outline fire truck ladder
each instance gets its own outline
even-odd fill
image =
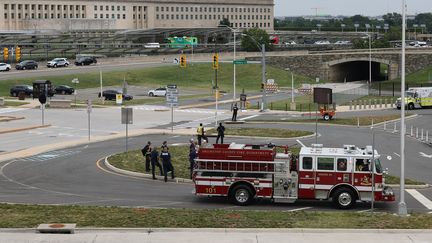
[[[255,161],[233,160],[225,160],[203,159],[195,159],[196,164],[195,171],[204,172],[224,172],[247,173],[251,173],[272,174],[284,171],[286,169],[284,165],[286,164],[285,162],[265,161]]]

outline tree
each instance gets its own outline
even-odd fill
[[[241,41],[241,45],[244,50],[249,51],[259,51],[262,44],[265,44],[266,49],[269,50],[271,49],[270,42],[270,38],[266,31],[261,29],[256,28],[252,28],[244,31],[243,34]]]
[[[222,18],[224,19],[220,21],[219,24],[219,25],[226,26],[231,26],[231,24],[228,18]]]

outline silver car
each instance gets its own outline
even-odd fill
[[[66,67],[70,65],[69,61],[65,58],[56,58],[52,60],[47,63],[47,67],[51,67],[55,68],[60,67]]]

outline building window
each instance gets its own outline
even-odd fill
[[[117,19],[120,19],[120,14],[117,14]]]
[[[123,11],[126,11],[126,6],[122,6]]]
[[[24,7],[26,11],[27,10],[28,10],[29,5],[27,4],[26,3]]]
[[[86,7],[85,5],[82,5],[82,11],[85,11]]]
[[[184,10],[183,6],[182,8],[181,6],[181,12],[185,11]]]
[[[179,7],[176,7],[176,12],[179,12]]]
[[[8,19],[8,14],[6,13],[4,13],[4,18],[7,19]]]
[[[78,11],[79,11],[80,8],[79,7],[81,6],[77,5],[76,4],[75,10]]]
[[[136,15],[134,13],[133,15],[133,19],[136,19]]]
[[[59,20],[61,17],[61,16],[58,12],[57,17]]]
[[[97,6],[95,4],[94,9],[96,12],[97,10]]]
[[[98,15],[96,14],[94,14],[94,18],[97,19],[98,17]]]
[[[115,19],[115,14],[112,14],[111,17],[113,19]]]
[[[103,14],[100,14],[100,18],[103,18]]]
[[[8,4],[4,4],[4,10],[8,10],[8,6],[10,6]]]
[[[156,14],[156,19],[159,19],[159,14]]]
[[[107,14],[105,15],[106,19],[109,19],[109,14]]]
[[[159,7],[157,5],[156,10],[157,11],[159,11]]]
[[[15,17],[14,13],[11,13],[11,19],[14,19]]]
[[[119,6],[117,6],[117,11],[120,11],[121,7]]]
[[[78,19],[79,18],[79,14],[77,14],[74,16]]]
[[[103,11],[103,6],[100,6],[100,11]]]
[[[115,6],[111,6],[111,11],[115,11]]]
[[[105,7],[106,11],[109,11],[109,6],[107,6]]]
[[[69,8],[71,12],[72,10],[73,12],[73,6],[71,4]]]
[[[123,14],[123,19],[126,19],[126,14]]]

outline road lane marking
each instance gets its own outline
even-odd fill
[[[432,210],[432,201],[427,198],[419,192],[417,190],[413,189],[406,189],[406,193],[407,192],[412,196],[424,206],[428,209],[431,210]]]
[[[290,210],[286,210],[286,212],[294,212],[306,210],[313,208],[311,207],[304,207],[302,208],[298,208]]]
[[[432,159],[432,154],[430,155],[426,154],[422,152],[419,152],[422,157],[428,158]]]
[[[401,157],[398,153],[394,153],[396,156]]]
[[[431,212],[428,212],[428,214],[432,214],[432,210]]]
[[[240,121],[244,121],[250,119],[260,116],[261,115],[254,115],[250,116],[239,119]]]

